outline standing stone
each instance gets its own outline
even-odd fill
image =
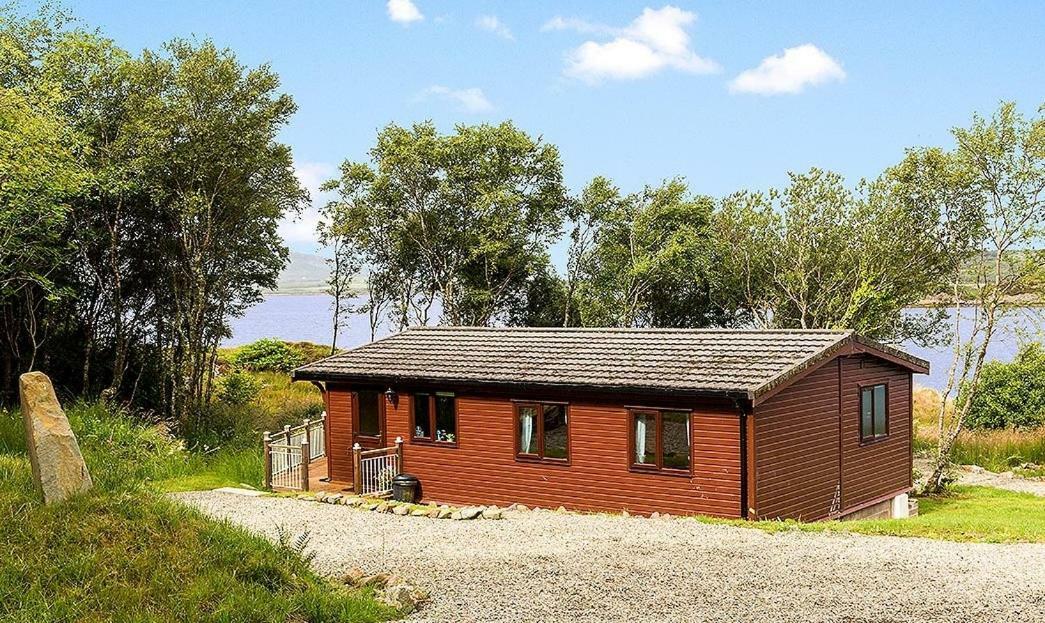
[[[50,379],[42,372],[29,372],[20,376],[20,398],[28,451],[35,483],[42,492],[45,504],[61,501],[74,494],[88,490],[92,487],[92,482],[74,434],[54,392]]]

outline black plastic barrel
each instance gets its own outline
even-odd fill
[[[400,502],[412,503],[417,501],[417,494],[419,486],[419,480],[416,476],[405,473],[401,473],[393,478],[392,483],[392,491],[393,499]]]

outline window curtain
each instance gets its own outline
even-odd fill
[[[635,454],[634,463],[644,463],[646,451],[646,428],[647,424],[645,416],[635,416]]]
[[[520,412],[520,452],[528,454],[532,454],[533,424],[535,417],[535,412],[531,409],[525,409]]]

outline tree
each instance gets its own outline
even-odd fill
[[[657,187],[647,187],[640,193],[623,197],[605,182],[597,181],[580,203],[592,205],[587,209],[596,223],[592,249],[584,254],[575,246],[573,253],[581,266],[579,282],[576,289],[581,321],[585,326],[605,326],[700,327],[733,324],[734,298],[721,290],[717,272],[717,248],[711,230],[714,202],[710,197],[690,195],[684,182],[675,178]]]
[[[941,491],[954,444],[965,427],[971,410],[979,397],[986,355],[1001,316],[1007,312],[1014,294],[1033,294],[1039,301],[1044,293],[1041,288],[1045,250],[1045,105],[1039,108],[1037,116],[1029,120],[1019,113],[1013,103],[1003,103],[989,120],[975,115],[970,127],[951,130],[957,147],[946,155],[948,175],[934,185],[952,189],[947,196],[965,196],[971,192],[976,199],[969,210],[963,205],[947,212],[957,247],[973,261],[964,265],[955,263],[951,277],[953,331],[951,337],[952,361],[937,417],[938,441],[931,472],[924,488],[928,492]]]
[[[346,211],[338,210],[338,203],[331,203],[321,208],[321,219],[317,227],[318,241],[331,251],[331,256],[325,260],[330,269],[325,292],[332,297],[332,336],[330,350],[331,356],[337,352],[337,341],[340,329],[347,323],[349,315],[356,312],[356,308],[349,300],[356,295],[352,287],[353,278],[359,273],[362,263],[353,241],[355,232],[351,228],[351,222]],[[374,331],[376,327],[372,327],[372,339]]]
[[[279,78],[266,66],[247,70],[229,50],[219,50],[211,41],[196,45],[178,39],[165,46],[163,55],[146,51],[133,67],[128,104],[131,140],[138,146],[132,164],[144,177],[159,231],[164,233],[155,240],[157,257],[163,262],[155,297],[164,314],[157,319],[156,336],[164,354],[169,412],[188,424],[190,416],[200,416],[211,395],[217,345],[228,335],[227,319],[260,300],[263,289],[274,287],[289,254],[276,230],[283,215],[298,211],[308,196],[295,177],[290,149],[275,139],[296,108],[290,96],[277,93]]]
[[[732,284],[726,289],[740,293],[745,311],[759,326],[789,328],[846,328],[886,341],[909,339],[928,341],[936,334],[939,318],[933,314],[914,316],[904,310],[937,291],[952,259],[940,233],[938,213],[904,195],[909,189],[892,170],[873,182],[862,182],[854,192],[848,189],[839,175],[813,168],[806,174],[791,174],[788,188],[767,193],[739,192],[725,199],[718,214],[716,238],[722,246],[724,279]]]
[[[433,309],[439,308],[442,323],[484,325],[507,321],[517,310],[534,276],[542,274],[547,264],[547,247],[559,234],[567,201],[557,149],[505,122],[499,125],[457,126],[452,134],[441,135],[430,121],[408,129],[392,124],[380,132],[369,163],[344,163],[340,177],[325,187],[340,194],[335,208],[345,214],[336,218],[356,234],[351,241],[368,268],[369,310],[373,325],[383,317],[394,326],[403,327],[415,320],[426,324]]]

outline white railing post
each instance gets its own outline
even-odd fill
[[[271,435],[269,431],[265,431],[263,437],[264,467],[264,489],[271,489],[272,485],[272,460],[271,439]]]

